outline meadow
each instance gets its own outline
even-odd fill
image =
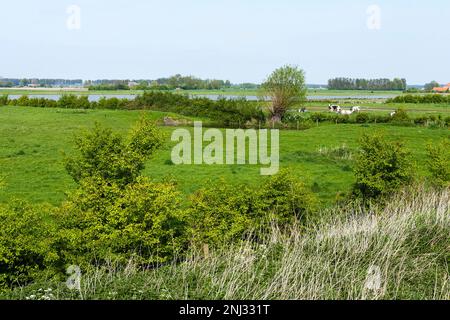
[[[387,105],[367,100],[361,111],[374,118],[389,119],[385,123],[357,122],[357,114],[338,119],[346,122],[311,120],[327,110],[327,102],[313,102],[301,130],[280,129],[280,169],[290,169],[272,177],[260,176],[261,165],[176,165],[171,160],[172,147],[171,134],[177,127],[164,125],[165,116],[177,121],[192,133],[192,121],[201,120],[207,125],[214,125],[210,118],[193,117],[143,108],[139,110],[84,109],[47,107],[0,106],[0,214],[3,224],[0,233],[0,299],[52,300],[57,299],[449,299],[448,251],[449,235],[449,188],[433,189],[430,177],[437,174],[427,163],[430,158],[427,146],[449,138],[447,105]],[[404,173],[413,171],[415,179],[403,185],[389,189],[388,201],[363,202],[350,196],[361,168],[361,160],[356,157],[364,147],[363,136],[368,141],[379,132],[383,133],[382,141],[402,142],[411,154],[411,162],[401,162],[405,154],[397,150],[393,158],[379,151],[366,153],[381,170],[400,168]],[[107,168],[113,178],[116,166],[120,177],[130,177],[122,165],[132,158],[141,175],[122,186],[119,179],[100,178],[88,170]],[[78,265],[82,273],[80,285],[75,291],[66,285],[68,265]],[[387,113],[400,107],[407,109],[409,118],[397,121]],[[442,157],[435,157],[438,170],[446,172],[445,149],[437,149]],[[441,115],[438,120],[424,123],[411,120],[426,115]],[[63,160],[67,157],[74,159],[80,152],[84,156],[66,168]],[[152,143],[157,145],[150,157],[137,157],[139,150],[153,150]],[[76,148],[75,137],[84,137],[85,152]],[[86,178],[77,181],[77,168],[83,168]],[[79,133],[94,128],[95,134],[84,136]],[[142,121],[143,115],[158,125]],[[97,123],[113,131],[98,129]]]
[[[65,170],[63,163],[64,152],[71,155],[74,145],[74,136],[84,128],[91,128],[98,122],[119,132],[125,132],[144,114],[151,119],[160,120],[167,115],[177,119],[181,117],[174,114],[152,111],[84,110],[60,109],[46,109],[26,107],[5,106],[0,108],[0,165],[5,186],[0,192],[0,202],[8,202],[15,197],[35,203],[47,202],[56,205],[65,199],[65,192],[75,189],[75,184]],[[383,131],[389,139],[404,141],[407,148],[411,150],[419,176],[426,177],[429,173],[423,164],[426,157],[426,145],[449,136],[448,128],[427,128],[419,126],[407,127],[384,124],[321,124],[306,130],[281,130],[280,135],[280,168],[289,168],[318,194],[324,206],[332,205],[338,195],[349,191],[353,182],[353,155],[357,149],[360,137],[365,133]],[[259,173],[260,166],[216,165],[173,165],[170,159],[171,147],[175,144],[169,141],[173,127],[161,127],[166,134],[167,143],[163,149],[158,151],[146,165],[144,174],[158,181],[169,179],[177,181],[180,190],[187,195],[199,189],[206,184],[224,179],[227,183],[257,185],[264,179]],[[424,110],[429,108],[430,112],[437,111],[430,106],[421,106]],[[184,117],[189,122],[195,118]]]

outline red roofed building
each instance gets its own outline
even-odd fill
[[[442,87],[436,87],[432,89],[432,91],[437,92],[442,92],[440,93],[449,92],[450,90],[450,83],[448,83],[448,84]]]

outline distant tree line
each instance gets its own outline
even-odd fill
[[[204,89],[216,89],[228,88],[232,86],[229,80],[206,79],[204,80],[191,76],[183,76],[178,74],[167,78],[161,78],[156,80],[157,85],[164,85],[174,89],[179,88],[187,90]]]
[[[417,103],[426,104],[450,104],[450,96],[437,94],[415,95],[411,95],[407,94],[409,95],[401,95],[387,100],[387,103],[409,103],[414,104],[412,103],[419,104]]]
[[[94,81],[94,83],[93,83],[89,81],[85,82],[84,86],[89,88],[87,89],[92,90],[130,90],[129,81],[127,80],[108,80],[103,82],[99,81]]]
[[[392,80],[388,79],[363,79],[341,78],[335,78],[328,81],[328,89],[333,90],[399,90],[404,91],[407,87],[407,83],[405,79],[396,78]]]
[[[0,78],[0,87],[22,87],[32,85],[42,87],[48,87],[79,86],[83,86],[83,79],[47,79],[25,78],[20,79],[18,78]]]
[[[172,90],[176,89],[191,90],[216,90],[230,88],[232,85],[229,80],[205,79],[201,79],[193,76],[183,76],[178,74],[167,78],[161,78],[154,80],[101,80],[87,81],[83,84],[91,90],[126,90],[130,89],[143,90]]]
[[[177,74],[173,76],[154,80],[142,79],[135,80],[127,79],[108,79],[86,80],[77,79],[73,80],[59,79],[30,79],[8,78],[0,78],[0,87],[26,87],[31,85],[43,87],[83,86],[92,90],[127,90],[131,89],[142,90],[173,90],[177,89],[190,90],[219,90],[232,88],[235,89],[246,89],[255,90],[259,88],[260,84],[250,83],[232,84],[229,80],[209,79],[202,79],[192,76],[184,76]]]

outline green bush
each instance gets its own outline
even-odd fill
[[[192,245],[197,246],[202,244],[217,245],[226,242],[231,242],[242,238],[243,234],[252,228],[252,218],[256,211],[254,207],[256,200],[255,191],[243,186],[236,187],[222,182],[200,190],[193,194],[190,199],[190,205],[188,209],[186,217],[188,225],[187,236]],[[235,192],[237,187],[239,192]]]
[[[80,187],[59,210],[58,218],[60,231],[59,240],[64,250],[61,255],[68,264],[77,264],[86,268],[93,264],[111,260],[125,265],[132,257],[137,265],[145,265],[166,262],[174,257],[183,248],[183,211],[181,211],[179,194],[172,184],[151,182],[147,178],[139,177],[136,181],[129,184],[125,187],[97,178],[83,180]]]
[[[388,196],[400,187],[409,183],[412,179],[412,165],[409,152],[405,150],[402,143],[398,142],[389,142],[386,137],[380,134],[373,135],[364,135],[360,142],[360,151],[356,158],[355,172],[356,178],[356,182],[354,186],[354,193],[359,196],[368,199]]]
[[[313,193],[302,183],[295,179],[290,171],[281,171],[278,175],[271,177],[259,189],[251,189],[245,186],[233,186],[222,182],[199,191],[192,196],[187,214],[188,232],[188,238],[195,244],[201,244],[218,245],[222,243],[233,242],[244,238],[251,233],[259,236],[273,224],[284,228],[297,222],[304,222],[317,208],[317,200]]]
[[[57,230],[46,218],[46,214],[50,214],[50,208],[43,206],[31,206],[21,202],[13,202],[11,205],[0,205],[0,221],[2,221],[2,225],[0,229],[0,289],[4,289],[16,285],[24,285],[41,276],[44,272],[48,275],[54,272],[56,266],[59,260],[54,238]]]
[[[358,113],[355,118],[356,123],[365,123],[369,122],[370,117],[368,113]]]
[[[1,96],[0,97],[0,106],[7,105],[8,105],[9,99],[8,95],[3,95]]]
[[[311,217],[311,214],[317,210],[318,206],[317,198],[305,184],[298,180],[290,170],[281,170],[280,173],[272,177],[263,185],[258,193],[258,197],[260,202],[259,209],[263,211],[269,218],[270,222],[282,227],[290,225],[297,221],[303,222]]]
[[[125,139],[111,130],[96,125],[91,131],[86,132],[77,138],[76,143],[79,155],[66,160],[66,168],[70,175],[79,183],[79,187],[62,207],[59,212],[60,240],[62,244],[62,255],[65,261],[87,265],[94,263],[96,258],[104,261],[108,259],[124,262],[133,256],[141,263],[157,263],[167,261],[181,246],[181,216],[178,195],[173,185],[153,183],[140,176],[145,160],[162,144],[163,136],[153,123],[143,118],[133,128]]]
[[[99,177],[108,181],[116,181],[123,185],[133,182],[143,169],[146,158],[162,145],[163,137],[161,133],[155,125],[148,120],[142,119],[132,130],[126,140],[120,134],[114,133],[111,129],[103,128],[97,123],[93,130],[85,132],[76,138],[75,143],[79,155],[72,157],[66,157],[65,162],[66,169],[76,182],[89,177]]]
[[[73,109],[89,109],[91,106],[87,96],[64,95],[63,95],[62,95],[58,101],[58,107],[62,108]]]
[[[407,94],[405,95],[400,95],[394,98],[389,99],[388,98],[387,103],[412,103],[416,104],[421,103],[431,103],[436,104],[440,103],[445,104],[450,103],[450,96],[449,96],[438,94],[416,95]]]
[[[440,187],[450,187],[450,140],[446,139],[437,144],[429,144],[427,147],[428,155],[428,159],[427,163],[433,179],[432,183]]]
[[[398,109],[397,109],[395,113],[392,117],[392,122],[399,123],[406,123],[410,122],[410,119],[408,114],[405,109],[400,108]]]

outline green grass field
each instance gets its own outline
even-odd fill
[[[72,190],[75,185],[65,170],[63,164],[63,152],[70,154],[73,150],[74,135],[82,129],[92,127],[96,121],[124,134],[140,116],[144,112],[138,111],[76,110],[58,109],[44,109],[8,106],[0,108],[0,176],[4,177],[4,188],[0,190],[0,202],[7,202],[14,198],[24,199],[34,203],[49,202],[56,205],[64,199],[66,191]],[[426,144],[449,136],[449,129],[429,129],[422,127],[403,127],[388,125],[323,125],[303,131],[280,131],[280,168],[292,168],[294,173],[303,179],[320,197],[324,204],[331,204],[339,192],[345,192],[349,190],[353,181],[352,169],[353,165],[352,156],[357,147],[359,138],[364,134],[381,130],[385,132],[388,139],[405,141],[406,145],[412,152],[413,157],[417,164],[417,174],[425,177],[428,173],[424,164],[426,156]],[[250,166],[188,165],[174,166],[170,160],[171,146],[170,137],[173,127],[162,127],[167,134],[167,144],[146,164],[145,175],[159,180],[169,178],[178,180],[180,190],[186,194],[191,193],[208,183],[218,181],[222,178],[231,183],[246,183],[256,186],[265,178],[259,175],[260,166]],[[161,119],[166,113],[144,111],[151,119]]]

